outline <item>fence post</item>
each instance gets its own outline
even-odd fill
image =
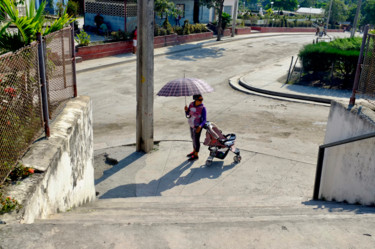
[[[74,35],[74,23],[71,23],[71,44],[72,68],[73,85],[74,93],[74,97],[77,97],[77,86],[76,69],[76,61],[75,52]]]
[[[349,106],[353,106],[355,103],[355,95],[359,84],[361,68],[363,61],[363,56],[364,48],[366,44],[368,31],[369,29],[369,25],[366,25],[364,29],[364,31],[363,38],[357,65],[355,77],[353,85],[352,94],[350,98],[349,105]]]
[[[41,87],[42,103],[43,117],[44,121],[44,125],[46,137],[50,137],[49,118],[48,104],[47,91],[46,73],[45,68],[45,61],[43,49],[44,48],[43,44],[43,40],[41,34],[42,33],[37,33],[38,48],[39,68],[40,79]]]
[[[294,56],[292,56],[291,62],[288,73],[286,81],[286,85],[288,83],[291,70],[292,64],[293,66]]]

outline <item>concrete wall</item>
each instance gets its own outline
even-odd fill
[[[375,147],[375,138],[372,138],[325,149],[319,197],[322,199],[338,201],[346,201],[349,203],[357,203],[367,205],[371,205],[375,204],[375,155],[374,151]],[[350,110],[347,109],[347,103],[332,102],[331,108],[328,121],[325,139],[325,143],[329,143],[373,132],[375,132],[375,112],[364,105],[357,105]]]
[[[27,191],[25,200],[22,204],[24,208],[23,218],[22,222],[27,223],[31,223],[38,218],[45,218],[49,215],[58,212],[66,211],[71,208],[91,201],[95,199],[94,173],[93,162],[93,142],[92,119],[92,105],[89,97],[82,96],[69,101],[63,111],[56,119],[51,126],[51,135],[48,140],[44,139],[34,143],[22,160],[23,164],[29,167],[32,167],[44,173],[34,175],[40,175],[40,179],[36,182]]]

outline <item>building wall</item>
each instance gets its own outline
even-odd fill
[[[358,203],[366,205],[371,205],[375,204],[375,155],[374,151],[375,147],[375,138],[371,138],[347,144],[328,148],[325,151],[320,189],[319,198],[328,200],[341,201],[346,201],[349,203]],[[331,108],[327,125],[325,143],[330,143],[357,136],[375,132],[375,116],[374,112],[365,106],[359,105],[354,107],[350,110],[347,109],[347,103],[342,103],[332,102]]]
[[[193,16],[194,0],[176,0],[172,1],[177,5],[184,5],[184,16],[182,16],[179,22],[179,25],[182,26],[185,20],[189,20],[189,23],[193,23]],[[124,25],[125,20],[123,16],[114,16],[106,14],[101,13],[104,19],[104,21],[109,27],[110,30],[115,31],[120,30],[124,30],[125,23]],[[199,23],[207,23],[213,20],[212,9],[208,9],[208,8],[204,6],[200,6],[199,19]],[[89,26],[94,27],[96,26],[94,20],[95,16],[101,11],[95,11],[90,8],[90,12],[86,12],[84,18],[85,22],[85,26]],[[137,17],[131,17],[127,16],[127,31],[132,32],[137,24]],[[169,15],[168,19],[172,26],[178,25],[177,24],[175,17]],[[158,16],[156,16],[155,21],[156,24],[160,25],[164,22],[165,18],[161,18]]]
[[[124,17],[116,16],[102,15],[102,16],[110,31],[116,31],[120,30],[124,31],[125,27],[125,21]],[[94,20],[94,19],[97,14],[91,13],[85,13],[84,20],[85,27],[86,26],[96,27]],[[137,24],[137,18],[135,17],[127,17],[127,22],[126,26],[127,28],[127,32],[132,32]]]

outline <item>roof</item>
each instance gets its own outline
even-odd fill
[[[300,14],[316,14],[316,15],[320,14],[324,14],[324,10],[320,8],[310,8],[302,7],[300,8],[299,8],[296,12]]]

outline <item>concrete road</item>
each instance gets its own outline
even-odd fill
[[[234,91],[228,84],[228,79],[237,75],[243,75],[266,67],[281,68],[293,56],[297,55],[302,46],[312,42],[315,36],[311,34],[302,35],[297,34],[283,36],[258,38],[218,44],[208,47],[155,57],[155,95],[164,84],[173,79],[184,77],[195,77],[204,79],[215,88],[215,92],[205,95],[204,102],[208,111],[208,120],[215,122],[226,133],[233,132],[237,134],[239,146],[247,150],[264,153],[311,163],[316,161],[317,146],[323,142],[325,127],[329,109],[322,106],[279,101],[248,95]],[[136,88],[136,66],[135,61],[120,65],[78,74],[79,95],[91,95],[94,106],[94,133],[95,149],[101,149],[135,142]],[[188,128],[183,109],[185,102],[184,98],[169,98],[155,96],[154,109],[155,140],[189,140]],[[192,99],[185,100],[189,103]]]

